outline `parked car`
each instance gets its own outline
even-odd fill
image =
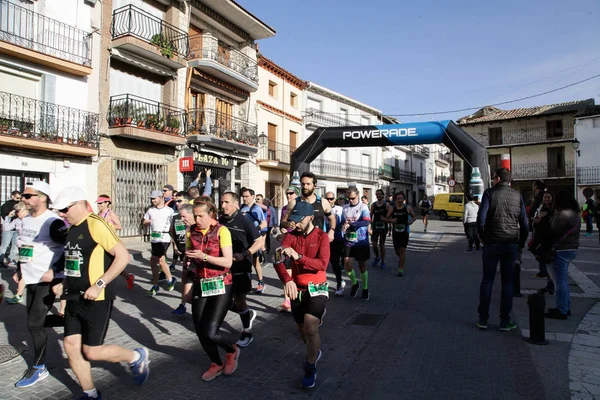
[[[463,217],[464,207],[464,193],[441,193],[436,195],[434,200],[433,207],[434,214],[438,214],[441,220],[446,220],[450,217],[461,218]]]

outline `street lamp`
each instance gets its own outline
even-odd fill
[[[580,155],[580,143],[578,139],[574,139],[574,142],[573,140],[572,145],[574,149],[577,154],[578,158]]]
[[[263,130],[263,132],[258,137],[258,141],[261,146],[266,146],[268,142],[268,136],[265,135]]]
[[[577,159],[580,155],[580,144],[579,139],[575,138],[572,143],[572,144],[574,151],[577,155],[577,157],[574,157],[574,196],[577,201],[579,201],[578,195],[577,184]]]

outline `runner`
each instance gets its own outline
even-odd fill
[[[195,279],[193,290],[192,311],[196,332],[202,346],[211,361],[211,366],[202,376],[203,381],[210,381],[222,374],[229,375],[233,374],[237,368],[240,349],[220,332],[220,327],[232,302],[233,295],[231,270],[232,262],[232,243],[230,231],[216,221],[217,213],[216,206],[209,200],[196,200],[193,209],[196,223],[190,229],[190,243],[185,253],[195,269]],[[227,352],[225,364],[221,360],[218,347],[222,348]]]
[[[288,230],[281,225],[282,218],[286,215],[288,206],[291,200],[292,200],[300,195],[300,189],[296,186],[289,186],[286,191],[287,203],[286,205],[282,207],[280,221],[280,233],[277,237],[277,240],[282,240]],[[284,291],[284,302],[278,307],[278,311],[291,313],[291,301],[289,297],[288,298]],[[285,263],[287,271],[290,276],[292,274],[290,265],[289,260],[286,260]]]
[[[175,190],[173,186],[169,184],[168,184],[163,187],[162,191],[165,204],[167,206],[176,211],[177,207],[176,208],[175,194]]]
[[[274,266],[280,279],[284,284],[284,290],[287,296],[292,299],[292,314],[299,330],[302,340],[307,344],[307,359],[304,369],[304,375],[301,381],[302,387],[311,388],[315,386],[317,374],[316,365],[322,354],[319,327],[325,314],[326,304],[328,297],[328,287],[326,273],[327,265],[330,257],[329,236],[312,224],[314,217],[314,208],[307,202],[298,202],[288,215],[289,221],[294,223],[294,230],[285,235],[282,244],[282,256],[289,258],[292,269],[292,277],[287,273],[285,264],[279,260]]]
[[[246,300],[247,293],[251,291],[252,287],[251,278],[253,255],[263,247],[264,238],[251,221],[239,212],[239,196],[232,192],[225,192],[221,197],[221,205],[222,215],[219,219],[219,223],[226,227],[231,232],[233,251],[233,263],[231,267],[232,281],[232,289],[236,312],[239,314],[243,327],[241,337],[236,344],[240,347],[247,347],[253,340],[252,325],[257,315],[256,310],[249,310]]]
[[[189,300],[194,278],[194,272],[189,267],[189,261],[185,255],[187,244],[189,240],[189,229],[194,223],[193,210],[193,206],[189,204],[187,199],[180,193],[178,193],[177,202],[179,208],[177,214],[175,214],[171,230],[171,235],[174,246],[182,260],[182,273],[181,277],[182,283],[182,290],[181,303],[172,313],[176,315],[183,315],[187,312],[186,305]]]
[[[359,201],[359,193],[357,187],[350,187],[347,191],[348,204],[343,207],[341,222],[342,222],[342,227],[341,231],[344,236],[344,244],[343,253],[345,269],[352,283],[352,287],[350,293],[350,297],[356,297],[359,288],[354,269],[352,259],[354,259],[358,262],[362,284],[362,300],[369,300],[370,296],[368,285],[368,272],[366,268],[366,262],[370,257],[368,232],[368,228],[371,223],[369,209],[365,204]]]
[[[421,211],[421,214],[424,226],[424,232],[428,231],[427,230],[428,222],[428,216],[431,212],[431,203],[428,198],[426,194],[424,194],[422,199],[419,203],[419,207]]]
[[[0,268],[12,267],[16,267],[17,263],[18,253],[17,238],[18,234],[11,222],[15,219],[14,208],[21,200],[21,193],[15,190],[11,192],[11,199],[5,202],[0,208],[0,216],[2,220],[2,237],[0,247]],[[5,266],[5,252],[10,248],[8,262]]]
[[[399,259],[397,276],[403,277],[406,258],[406,248],[408,243],[410,230],[409,226],[415,222],[416,216],[412,208],[405,204],[405,198],[403,192],[397,192],[395,195],[395,206],[391,208],[385,220],[393,225],[393,232],[392,236],[394,248]]]
[[[173,245],[173,255],[172,262],[169,268],[174,273],[178,261],[183,261],[185,254],[186,231],[185,224],[182,220],[179,211],[184,204],[188,204],[191,199],[187,193],[182,191],[176,194],[175,199],[176,208],[174,213],[170,230],[171,242]]]
[[[251,189],[243,187],[240,191],[244,204],[240,211],[244,215],[248,217],[259,230],[262,236],[266,236],[268,227],[264,212],[255,201],[255,192]],[[262,248],[261,251],[253,255],[253,262],[257,276],[258,282],[255,292],[260,294],[264,293],[266,286],[263,280],[263,275],[260,257],[262,252]]]
[[[391,207],[394,207],[395,203],[394,198],[393,200],[393,195],[389,194],[391,195],[388,195],[387,202]],[[392,232],[393,224],[389,223],[391,224],[388,224],[388,236],[392,236]]]
[[[93,384],[90,361],[127,362],[133,375],[135,384],[140,385],[146,381],[149,375],[149,353],[146,348],[128,349],[115,345],[104,343],[114,299],[115,299],[112,282],[122,273],[130,259],[129,253],[111,226],[102,218],[89,211],[83,190],[76,187],[66,187],[57,196],[53,204],[59,215],[71,225],[67,235],[65,248],[64,295],[66,299],[64,345],[71,367],[83,391],[83,399],[98,399],[102,396]],[[53,287],[54,295],[63,296],[63,282]]]
[[[336,198],[334,192],[327,192],[325,197],[331,206],[332,212],[336,219],[336,226],[334,240],[330,244],[330,262],[336,278],[337,287],[335,292],[336,296],[343,296],[343,294],[346,284],[342,277],[342,256],[344,245],[343,234],[342,236],[341,229],[342,225],[341,222],[344,200],[342,196],[339,200],[340,205],[335,205]]]
[[[14,206],[14,209],[16,218],[10,223],[14,225],[14,228],[17,233],[17,239],[16,241],[19,249],[21,247],[22,223],[23,219],[29,215],[29,211],[26,206],[24,202],[21,201]],[[6,300],[8,304],[20,304],[23,300],[23,294],[26,288],[25,281],[22,276],[19,265],[17,262],[17,273],[14,275],[15,281],[18,285],[16,294],[11,298],[7,298]]]
[[[386,222],[382,220],[382,216],[384,219],[388,214],[391,207],[384,199],[384,194],[383,190],[379,189],[376,192],[377,201],[371,205],[370,212],[372,223],[372,245],[375,256],[375,260],[373,262],[372,267],[376,267],[381,262],[380,268],[384,270],[386,266],[385,261],[385,248],[386,234],[388,230]]]
[[[45,362],[47,339],[44,323],[46,317],[55,300],[55,295],[51,289],[53,282],[64,267],[63,253],[66,234],[66,228],[64,222],[53,212],[48,209],[51,189],[48,183],[41,181],[34,181],[26,186],[22,199],[31,214],[23,219],[19,253],[20,270],[26,286],[26,307],[28,315],[27,325],[33,341],[34,364],[14,386],[21,388],[32,386],[49,375]]]
[[[160,289],[158,285],[159,280],[158,267],[160,266],[165,275],[168,282],[168,292],[174,289],[176,278],[172,276],[169,267],[166,262],[165,256],[171,240],[169,232],[173,214],[173,210],[169,207],[165,206],[162,192],[158,190],[153,190],[150,195],[153,206],[149,209],[144,216],[143,225],[150,226],[151,246],[151,258],[150,263],[152,271],[153,281],[153,285],[147,293],[150,297],[154,297]]]

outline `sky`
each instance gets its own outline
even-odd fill
[[[397,117],[403,122],[455,119],[471,114],[474,110],[433,115],[420,115],[424,113],[483,106],[533,95],[567,85],[600,74],[600,0],[518,0],[508,0],[496,2],[455,0],[424,0],[420,1],[392,0],[235,0],[277,32],[275,37],[258,41],[261,53],[300,78],[314,82],[381,110],[385,115],[414,114],[418,115]],[[593,98],[600,105],[600,76],[584,83],[536,98],[498,106],[502,110]]]

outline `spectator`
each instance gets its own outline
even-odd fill
[[[550,226],[550,222],[554,214],[554,195],[550,192],[543,192],[543,201],[537,210],[535,210],[532,222],[533,240],[537,241],[541,240],[543,241],[544,236],[548,234]],[[547,267],[546,263],[539,261],[539,272],[534,275],[533,278],[545,279],[549,279]],[[552,294],[554,290],[552,289],[550,294]]]
[[[204,171],[205,177],[204,189],[203,192],[203,196],[211,197],[212,190],[211,169],[205,167]],[[197,177],[190,185],[189,189],[194,187],[198,189],[198,195],[193,196],[188,192],[193,198],[198,197],[199,193],[199,189],[200,183],[202,179],[202,171],[200,171],[197,176]]]
[[[583,191],[584,196],[586,199],[586,201],[582,208],[582,218],[586,225],[586,231],[585,236],[589,237],[593,236],[593,217],[595,213],[595,204],[592,198],[594,194],[593,189],[589,188],[585,188]]]
[[[1,206],[0,211],[2,222],[2,237],[0,247],[0,268],[5,268],[4,260],[6,251],[10,248],[8,266],[15,267],[18,254],[17,238],[18,234],[14,224],[10,224],[16,217],[14,207],[21,201],[21,193],[15,190],[11,194],[11,199],[7,201]],[[9,225],[4,226],[8,221]]]
[[[467,237],[468,241],[468,247],[466,251],[468,253],[473,253],[473,244],[475,244],[475,251],[480,253],[480,243],[479,238],[477,232],[477,216],[479,209],[478,205],[470,194],[466,194],[465,198],[467,201],[464,208],[463,221],[465,233]]]
[[[532,221],[536,212],[541,205],[543,201],[543,194],[546,189],[545,184],[543,180],[536,180],[533,184],[533,189],[532,187],[534,193],[533,202],[528,213],[529,222],[530,226],[530,229],[533,229],[532,225]]]

